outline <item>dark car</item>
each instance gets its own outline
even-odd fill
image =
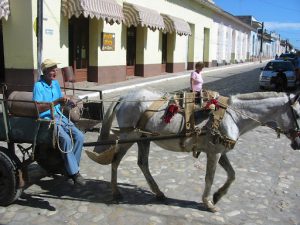
[[[285,57],[289,58],[293,58],[297,57],[295,53],[283,53],[278,57],[281,58],[285,58]]]
[[[297,59],[297,55],[294,53],[282,53],[279,57],[279,59],[286,60],[292,62],[292,64],[296,67],[297,67],[297,63],[298,63]]]

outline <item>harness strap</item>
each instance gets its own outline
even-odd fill
[[[213,140],[212,140],[214,144],[221,144],[226,147],[224,148],[232,149],[235,145],[236,141],[231,139],[225,135],[221,134],[221,133],[219,130],[220,124],[225,114],[226,110],[228,106],[229,99],[228,97],[220,96],[219,95],[218,101],[219,109],[215,111],[212,113],[213,121],[212,119],[211,130],[211,134],[213,138]]]
[[[154,101],[149,107],[141,116],[137,124],[136,128],[143,130],[144,130],[147,123],[150,118],[165,104],[167,100],[162,98],[163,99],[157,100],[159,101]]]
[[[183,102],[184,98],[184,92],[178,92],[176,93],[175,93],[173,97],[176,104],[182,108],[184,108]]]
[[[184,98],[184,102],[185,108],[184,106],[185,123],[185,127],[186,133],[189,133],[193,131],[195,127],[195,120],[194,113],[195,105],[194,107],[195,97],[195,93],[191,92],[185,92]]]
[[[225,114],[226,110],[228,106],[229,99],[228,97],[220,96],[219,95],[218,101],[219,109],[214,111],[213,110],[212,116],[213,114],[213,120],[212,129],[218,129],[223,118]]]
[[[179,144],[182,152],[186,152],[185,151],[186,148],[184,143],[186,137],[191,136],[195,129],[195,119],[194,115],[195,107],[195,93],[193,92],[184,92],[183,98],[184,112],[185,125],[185,129],[182,130],[181,134],[183,134],[186,136],[181,138]]]

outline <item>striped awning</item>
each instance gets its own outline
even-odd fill
[[[124,18],[125,16],[124,24],[129,27],[133,25],[133,26],[137,26],[139,25],[148,27],[153,30],[160,29],[158,30],[162,30],[165,28],[162,16],[156,11],[151,9],[136,5],[125,2],[124,2],[123,6]]]
[[[171,33],[175,32],[180,35],[190,35],[192,34],[191,31],[189,24],[184,20],[176,17],[164,14],[162,14],[163,19],[164,21],[165,27],[165,31]]]
[[[73,16],[78,17],[82,14],[85,18],[86,17],[90,16],[92,18],[96,17],[98,19],[102,19],[112,24],[113,23],[115,22],[119,24],[120,23],[124,20],[124,17],[121,5],[120,5],[114,0],[62,0],[61,4],[62,10],[63,15],[69,18]]]
[[[7,20],[10,13],[9,4],[8,0],[0,0],[0,19],[5,18]]]

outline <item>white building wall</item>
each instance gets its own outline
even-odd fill
[[[217,61],[221,61],[222,56],[221,55],[221,37],[222,39],[221,32],[221,24],[217,24],[215,25],[219,28],[216,30],[218,30],[216,42],[216,57]]]
[[[257,35],[257,33],[252,31],[251,32],[251,37],[249,45],[251,47],[249,48],[250,60],[251,58],[253,59],[258,57],[259,55],[259,41]]]
[[[218,44],[219,40],[219,35],[218,37],[219,29],[219,24],[215,22],[213,22],[213,24],[211,36],[210,48],[211,48],[210,54],[210,58],[211,60],[209,61],[216,60],[217,60],[219,52],[218,48],[219,48]]]
[[[247,53],[249,50],[249,44],[248,40],[250,36],[250,35],[245,34],[247,33],[243,33],[243,60],[246,61],[247,61]]]
[[[231,20],[230,20],[219,15],[213,15],[214,25],[217,31],[215,41],[218,43],[214,43],[214,47],[216,47],[215,51],[216,55],[212,60],[216,60],[219,62],[224,60],[230,63],[232,55],[238,62],[247,60],[247,53],[250,49],[250,42],[247,40],[251,39],[251,30],[244,27]]]
[[[226,45],[225,50],[226,48],[225,53],[226,51],[225,55],[225,59],[226,63],[230,63],[231,57],[232,41],[232,31],[231,27],[228,27],[227,25],[226,30],[226,40],[225,47]]]
[[[242,45],[241,38],[241,33],[238,31],[236,34],[236,59],[239,63],[241,59],[241,52],[242,48],[241,50]]]
[[[223,60],[225,60],[226,56],[225,52],[226,48],[226,26],[225,26],[221,23],[222,24],[217,24],[218,28],[218,36],[216,45],[217,49],[217,55],[216,60],[217,58],[218,63],[222,63]]]
[[[261,55],[260,54],[260,49],[261,51],[260,47],[261,49],[261,39],[258,35],[258,39],[257,43],[258,43],[256,47],[257,52],[257,56]],[[262,51],[262,55],[263,57],[263,53]]]

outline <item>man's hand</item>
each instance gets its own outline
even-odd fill
[[[70,106],[68,107],[74,108],[76,106],[76,102],[74,102],[74,100],[69,96],[65,96],[61,98],[60,97],[59,102],[60,104]]]
[[[56,102],[62,105],[66,104],[68,101],[67,97],[65,96],[64,96],[60,98],[55,101]]]
[[[57,106],[55,105],[59,104],[63,105],[67,104],[72,108],[76,106],[76,104],[71,100],[69,96],[64,96],[60,98],[59,98],[52,102],[52,105],[50,101],[49,103],[43,102],[37,102],[36,101],[38,110],[41,114],[41,112],[44,112],[50,109],[51,109],[51,105]]]
[[[67,103],[67,105],[71,107],[72,108],[73,108],[77,105],[76,104],[73,99],[69,99]]]

